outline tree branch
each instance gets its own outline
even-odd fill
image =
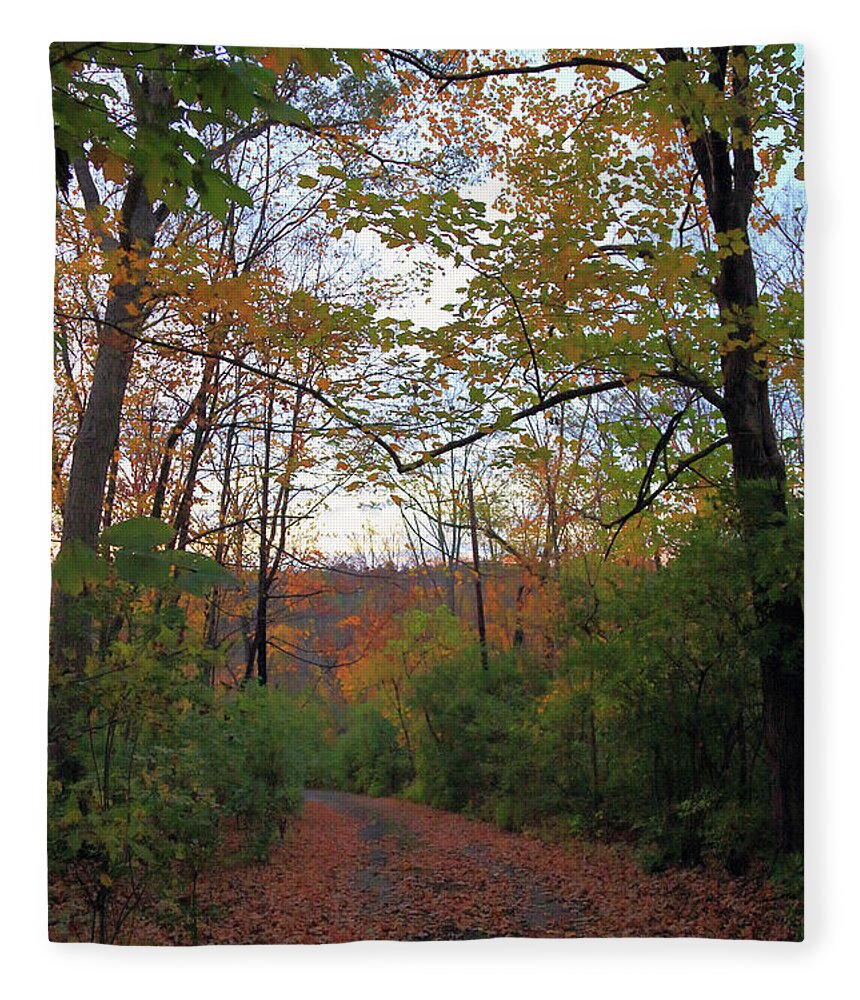
[[[96,212],[101,206],[101,200],[95,183],[91,173],[88,161],[79,158],[74,160],[72,165],[84,202],[85,211],[89,214]],[[99,240],[103,253],[107,254],[119,248],[119,241],[105,231],[100,221],[97,225]]]
[[[291,389],[303,392],[323,405],[329,412],[377,446],[389,457],[398,473],[408,473],[423,468],[435,459],[486,438],[500,429],[497,425],[489,425],[421,453],[414,459],[405,462],[398,454],[400,449],[321,391],[307,383],[274,374],[262,368],[216,352],[174,344],[142,334],[121,330],[126,336],[140,343],[181,354],[221,361],[234,367]],[[553,408],[566,401],[583,398],[626,387],[637,379],[629,375],[607,381],[560,391],[546,397],[542,401],[514,412],[509,419],[507,427]],[[710,387],[702,388],[680,372],[657,372],[646,377],[654,379],[663,378],[697,388],[706,399],[723,399]],[[59,317],[73,319],[87,318],[56,312]],[[90,316],[94,322],[105,322]]]
[[[396,61],[404,62],[446,87],[453,83],[473,81],[493,77],[519,75],[532,75],[565,68],[596,67],[622,70],[647,85],[651,80],[646,74],[624,61],[584,56],[549,62],[532,66],[494,68],[463,73],[449,73],[432,67],[419,57],[410,52],[403,50],[384,49],[384,52]]]
[[[681,474],[697,462],[730,442],[729,436],[723,436],[707,447],[678,463],[675,468],[656,489],[644,496],[642,487],[636,502],[629,511],[610,522],[601,525],[606,529],[616,528],[604,554],[604,559],[607,558],[623,526],[633,517],[649,506],[670,484],[678,479]],[[652,461],[649,465],[650,475],[654,475],[651,465],[657,461],[652,454]],[[646,472],[646,477],[650,483],[650,478]]]
[[[610,381],[564,390],[547,397],[538,403],[515,412],[510,419],[511,425],[552,408],[568,400],[586,397],[608,391],[623,388],[633,381],[632,377],[626,376]],[[445,444],[426,451],[418,458],[410,462],[403,463],[398,460],[396,466],[399,472],[408,472],[417,470],[436,458],[487,437],[498,429],[495,424],[478,430],[462,437],[453,439]]]

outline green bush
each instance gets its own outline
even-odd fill
[[[243,690],[232,693],[210,713],[203,716],[198,722],[198,738],[208,761],[208,779],[224,815],[236,820],[245,837],[246,850],[256,859],[265,861],[277,835],[284,836],[289,817],[301,809],[308,746],[312,745],[314,731],[295,704],[279,691],[252,684]]]
[[[121,607],[127,616],[124,639],[110,639],[87,660],[82,673],[52,671],[50,696],[51,736],[55,742],[49,765],[48,853],[51,878],[66,877],[79,889],[89,913],[89,938],[103,942],[115,941],[141,905],[155,899],[187,897],[194,915],[196,878],[217,844],[219,812],[205,775],[205,762],[186,725],[206,697],[200,682],[185,669],[193,652],[185,634],[185,618],[179,606],[167,602],[142,608],[125,587],[112,595],[94,594],[89,601],[90,611],[98,611],[100,602],[114,616]]]
[[[411,708],[414,717],[425,721],[418,729],[416,756],[417,777],[427,802],[436,807],[467,811],[493,819],[508,828],[520,828],[540,810],[545,786],[534,751],[536,701],[530,677],[521,670],[512,656],[492,657],[484,670],[476,650],[441,665],[415,679]]]
[[[337,786],[345,790],[377,796],[388,795],[400,790],[413,776],[412,766],[408,753],[400,743],[398,728],[371,702],[350,706],[343,720],[344,729],[337,739],[333,756]]]
[[[710,812],[705,821],[702,834],[703,845],[706,852],[723,864],[730,874],[737,876],[745,875],[755,857],[772,844],[771,820],[766,798],[762,797],[758,801],[745,804],[732,799],[725,802]]]
[[[796,940],[801,941],[804,935],[804,859],[802,854],[796,853],[775,859],[770,876],[770,881],[777,893],[789,903],[789,920]]]
[[[650,847],[651,864],[696,863],[706,856],[718,857],[730,870],[741,871],[768,842],[767,824],[755,803],[767,802],[767,778],[761,748],[762,730],[758,667],[760,644],[753,613],[751,568],[740,537],[725,517],[702,518],[676,545],[673,557],[664,568],[605,566],[597,582],[570,566],[562,585],[569,602],[568,647],[545,714],[549,722],[542,756],[557,763],[559,785],[571,810],[594,818],[590,830],[633,831]]]
[[[219,844],[222,817],[235,817],[245,834],[248,852],[264,858],[275,836],[301,804],[303,779],[308,758],[324,743],[317,711],[303,712],[279,692],[253,686],[247,691],[219,697],[202,682],[207,661],[179,603],[166,591],[155,599],[124,581],[110,581],[76,598],[76,614],[98,641],[80,671],[70,671],[52,663],[49,704],[51,749],[49,766],[48,827],[49,878],[75,888],[86,911],[88,929],[81,931],[77,901],[63,913],[51,912],[52,934],[109,942],[118,940],[140,907],[156,903],[159,917],[182,922],[196,941],[198,878]]]

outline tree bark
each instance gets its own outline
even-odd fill
[[[227,547],[227,541],[224,526],[227,520],[227,513],[231,499],[231,484],[232,466],[236,451],[236,411],[228,429],[224,449],[224,462],[222,486],[219,503],[219,528],[216,538],[216,545],[214,555],[215,561],[222,564]],[[214,649],[218,647],[218,637],[220,617],[220,603],[221,589],[215,585],[209,595],[204,632],[204,641],[207,647]],[[215,666],[209,670],[209,685],[215,687]]]
[[[130,182],[123,209],[123,217],[129,221],[120,239],[124,252],[120,258],[120,268],[128,271],[132,279],[115,285],[101,326],[92,386],[74,447],[67,492],[63,510],[63,542],[75,538],[95,548],[99,531],[107,473],[119,432],[121,412],[136,345],[133,335],[138,332],[142,322],[143,311],[140,305],[140,294],[145,282],[144,266],[151,250],[157,227],[141,178],[134,176]]]
[[[484,670],[488,670],[488,658],[487,641],[479,553],[476,518],[473,493],[472,479],[470,474],[467,479],[467,491],[475,582],[476,613],[480,647],[481,664]]]
[[[158,477],[152,508],[152,516],[158,518],[162,516],[174,453],[179,440],[193,418],[196,419],[196,431],[191,463],[195,479],[199,458],[198,451],[202,451],[205,441],[204,431],[208,429],[206,414],[207,405],[211,403],[208,396],[213,395],[213,382],[217,387],[217,368],[216,359],[223,340],[219,330],[210,331],[207,344],[207,353],[199,387],[190,403],[174,424],[167,438]],[[184,494],[179,506],[180,515],[183,510]],[[184,548],[184,544],[177,544],[176,548]],[[177,525],[177,535],[182,530]]]
[[[215,403],[211,401],[207,415],[207,401],[208,383],[206,389],[200,400],[189,462],[189,467],[174,523],[175,534],[174,549],[185,550],[190,532],[191,513],[200,464],[205,449],[211,438],[211,416]]]
[[[114,503],[115,503],[119,460],[119,441],[117,440],[110,463],[102,522],[105,529],[112,524]]]

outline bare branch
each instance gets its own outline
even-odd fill
[[[408,51],[385,49],[384,52],[396,61],[405,62],[445,87],[453,83],[473,81],[493,77],[519,75],[533,75],[566,68],[597,67],[622,70],[647,85],[651,80],[647,75],[630,64],[623,61],[584,56],[549,62],[531,66],[513,67],[501,67],[462,73],[449,73],[432,67],[419,57]]]

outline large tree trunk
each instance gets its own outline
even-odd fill
[[[99,344],[94,368],[93,381],[74,446],[67,490],[63,508],[62,545],[76,539],[95,549],[99,533],[108,471],[119,435],[122,407],[136,346],[135,335],[139,332],[145,313],[140,297],[145,284],[147,263],[162,216],[152,208],[141,177],[135,173],[130,178],[123,203],[118,248],[119,257],[115,273],[124,275],[125,279],[114,284],[99,329]],[[87,624],[72,612],[70,599],[55,591],[52,606],[52,657],[81,669],[88,649]]]
[[[771,778],[772,809],[778,850],[785,852],[802,851],[804,802],[803,615],[800,595],[789,588],[784,597],[775,599],[762,584],[758,570],[766,538],[786,520],[785,466],[772,418],[766,363],[755,355],[759,344],[756,334],[758,299],[755,265],[749,246],[748,219],[754,199],[756,174],[750,111],[748,57],[744,47],[715,49],[710,81],[724,93],[731,59],[731,86],[735,107],[731,136],[724,136],[713,129],[696,130],[682,112],[681,117],[704,188],[709,214],[717,234],[741,233],[747,249],[724,256],[714,290],[727,335],[737,345],[722,356],[723,392],[722,411],[726,422],[743,531],[753,578],[753,601],[762,640],[760,663],[766,755]],[[681,49],[660,50],[667,62],[687,58]]]
[[[153,208],[142,175],[133,170],[126,185],[116,236],[107,234],[99,218],[100,197],[86,161],[76,161],[74,165],[86,211],[92,213],[104,252],[114,258],[109,296],[99,328],[99,343],[93,374],[93,381],[74,446],[67,491],[63,507],[62,545],[76,540],[95,548],[100,528],[108,469],[119,437],[122,408],[137,341],[147,310],[140,296],[147,282],[150,255],[157,233],[168,213],[165,205]],[[89,645],[89,623],[74,609],[69,598],[55,590],[52,599],[52,659],[63,666],[82,671]],[[153,122],[174,101],[171,92],[154,72],[140,78],[128,70],[125,77],[137,122]]]
[[[760,363],[755,361],[752,348],[739,347],[723,357],[724,413],[730,441],[741,521],[753,574],[753,600],[761,637],[760,669],[766,758],[771,777],[772,806],[778,849],[784,853],[803,850],[804,782],[804,746],[803,611],[799,594],[791,587],[783,598],[774,599],[761,582],[759,566],[768,556],[763,539],[786,521],[785,467],[772,419],[767,381]],[[727,258],[720,283],[721,307],[727,311],[744,301],[757,305],[755,274],[750,251]],[[744,341],[755,335],[751,324],[740,328]]]
[[[123,235],[125,254],[122,261],[137,279],[115,285],[102,322],[92,384],[73,451],[72,463],[63,511],[63,543],[73,538],[95,547],[99,532],[107,473],[119,432],[122,406],[136,346],[134,336],[139,330],[143,313],[139,300],[145,277],[143,269],[156,231],[147,197],[139,178],[132,178],[125,203],[131,208],[132,222],[149,223],[133,225]],[[132,252],[133,243],[138,247]]]

